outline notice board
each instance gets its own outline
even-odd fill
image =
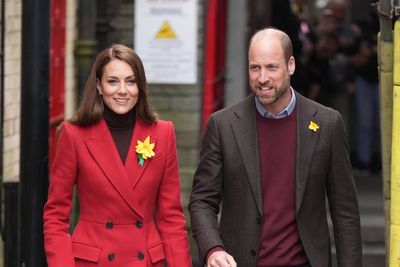
[[[145,68],[148,83],[163,84],[193,84],[197,83],[197,9],[198,4],[197,0],[135,0],[134,15],[134,48],[142,60]]]

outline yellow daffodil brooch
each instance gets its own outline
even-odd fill
[[[145,160],[149,158],[152,158],[155,154],[153,150],[155,146],[155,144],[154,143],[150,143],[150,136],[147,136],[145,140],[143,142],[139,140],[137,140],[136,150],[135,150],[138,155],[138,163],[140,167],[142,167],[144,163]]]
[[[315,122],[311,121],[310,122],[310,123],[308,127],[309,129],[315,132],[319,129],[319,124],[318,126]]]

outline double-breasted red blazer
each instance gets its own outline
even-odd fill
[[[106,267],[110,266],[127,267],[162,267],[165,261],[168,267],[181,267],[192,266],[190,256],[184,217],[180,200],[180,186],[175,135],[172,123],[160,120],[148,125],[137,118],[126,161],[122,163],[120,156],[105,121],[102,119],[91,127],[81,127],[68,123],[64,123],[58,140],[56,156],[51,171],[48,200],[44,208],[44,233],[46,257],[49,267],[84,267],[95,266]],[[150,135],[150,142],[155,144],[155,157],[145,160],[143,166],[139,166],[135,147],[138,140],[143,141]],[[76,184],[80,205],[80,215],[78,223],[72,235],[68,231],[73,189]]]

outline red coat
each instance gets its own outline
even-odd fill
[[[93,266],[106,267],[110,266],[127,267],[162,267],[164,259],[168,267],[183,267],[192,266],[190,256],[184,217],[180,200],[180,186],[175,136],[172,123],[159,120],[150,125],[144,123],[137,119],[125,165],[123,165],[115,144],[104,120],[90,127],[81,127],[68,123],[64,123],[58,142],[56,156],[51,172],[48,200],[44,208],[44,236],[48,267],[85,267]],[[143,141],[150,135],[150,142],[155,144],[155,157],[145,160],[144,166],[139,166],[135,147],[138,140]],[[79,221],[71,237],[68,230],[73,189],[76,184],[80,205],[80,214]]]

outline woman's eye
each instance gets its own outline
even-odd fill
[[[108,80],[107,83],[111,85],[117,85],[118,83],[118,81],[114,80]]]
[[[127,80],[127,84],[131,86],[135,84],[137,82],[133,79],[131,80]]]

